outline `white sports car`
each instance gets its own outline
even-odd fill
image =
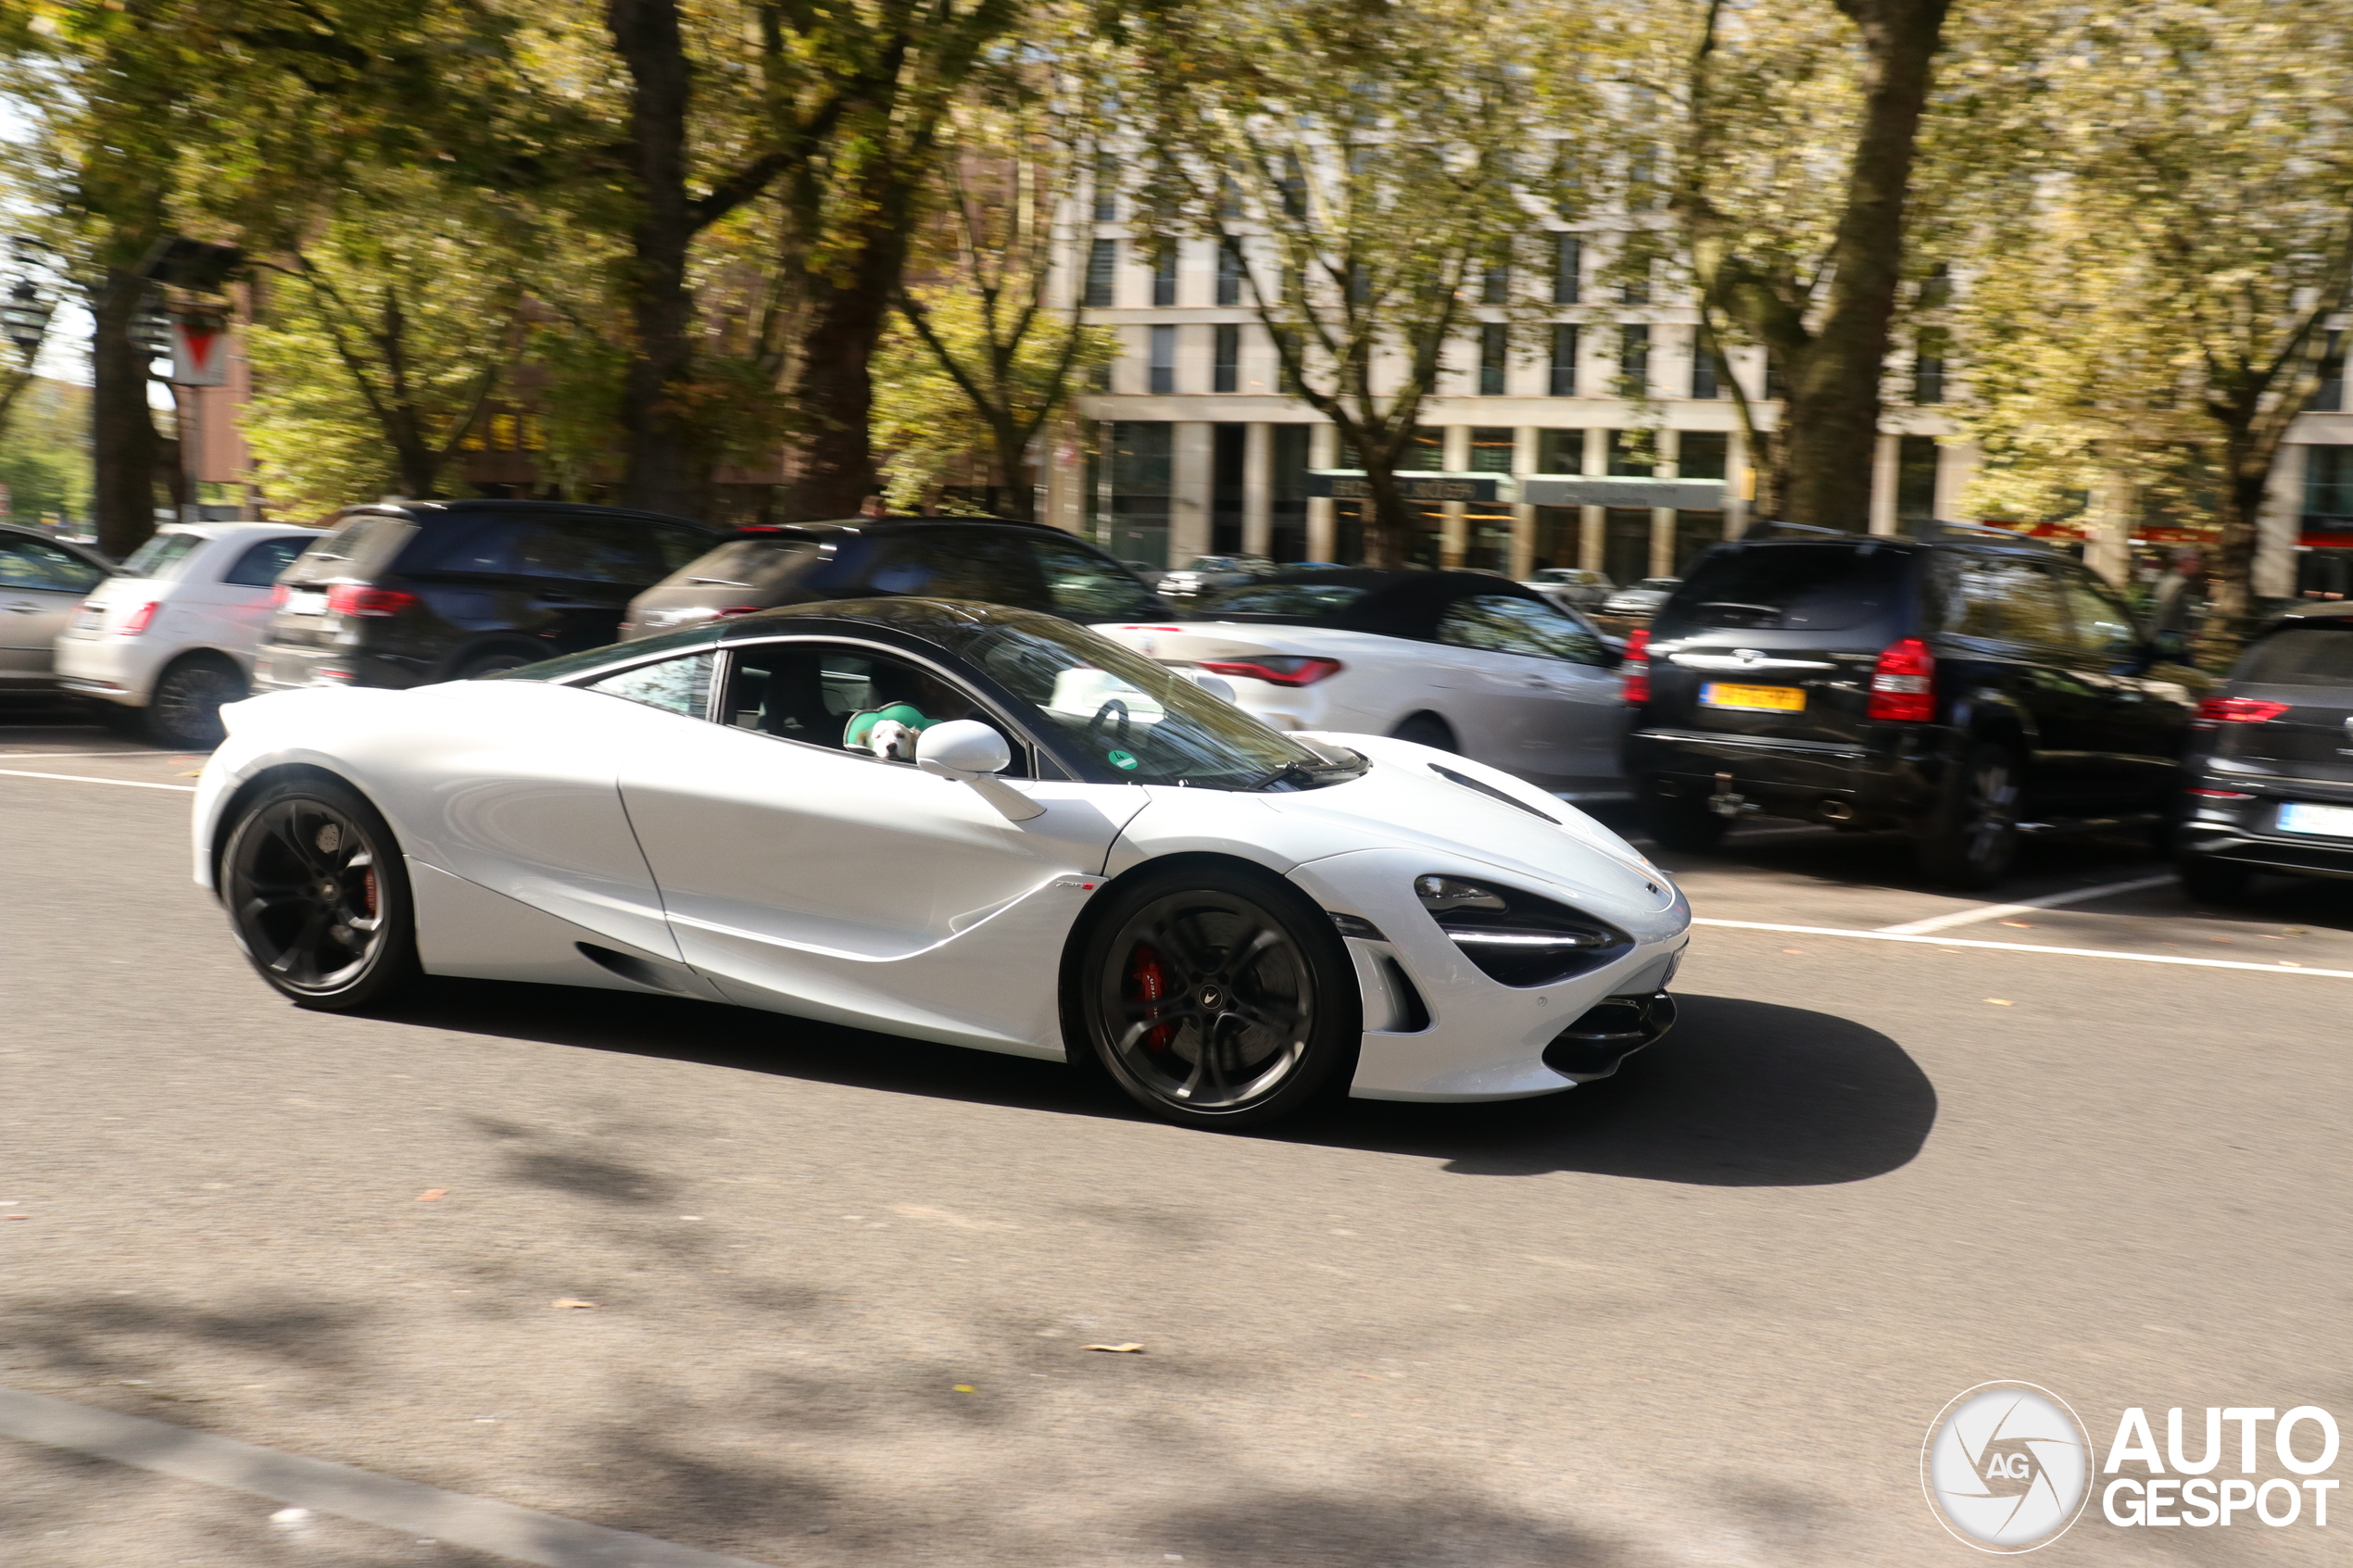
[[[1233,1127],[1276,1116],[1330,1088],[1376,1098],[1451,1102],[1541,1095],[1608,1074],[1672,1022],[1665,988],[1688,939],[1689,906],[1670,880],[1610,831],[1501,771],[1392,737],[1277,734],[1192,682],[1083,627],[1033,612],[930,599],[880,599],[791,608],[577,655],[488,679],[407,690],[321,689],[278,693],[222,709],[231,733],[202,775],[194,819],[196,880],[216,889],[257,971],[299,1006],[345,1010],[380,1002],[421,972],[661,992],[1102,1069],[1146,1108],[1180,1123]]]
[[[1219,594],[1171,621],[1097,625],[1097,631],[1178,669],[1212,673],[1231,686],[1236,703],[1278,731],[1340,731],[1391,735],[1478,759],[1568,799],[1625,797],[1620,759],[1627,725],[1619,652],[1596,632],[1528,586],[1482,572],[1342,568],[1293,570]]]

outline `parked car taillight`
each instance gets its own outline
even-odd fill
[[[2196,709],[2191,723],[2193,729],[2213,730],[2224,723],[2259,723],[2270,721],[2289,711],[2291,704],[2245,697],[2222,697],[2203,699]]]
[[[758,612],[762,607],[751,605],[721,608],[711,612],[713,618],[735,618]]]
[[[1651,696],[1647,648],[1651,634],[1648,628],[1636,628],[1630,632],[1626,643],[1621,667],[1625,672],[1622,692],[1623,700],[1631,705],[1646,705]]]
[[[159,601],[150,601],[142,605],[135,610],[116,629],[120,635],[133,636],[143,633],[152,622],[160,607]]]
[[[416,596],[402,591],[375,588],[356,584],[338,584],[330,590],[327,604],[328,612],[359,618],[385,618],[396,616],[420,603]]]
[[[1197,665],[1200,670],[1217,675],[1252,679],[1285,687],[1303,687],[1337,674],[1344,668],[1340,661],[1328,659],[1290,656],[1267,656],[1247,660],[1204,661]]]
[[[281,583],[273,586],[271,602],[271,608],[273,612],[284,608],[289,601],[292,590],[285,584]]]
[[[1873,674],[1866,716],[1872,721],[1927,721],[1934,718],[1933,674],[1935,659],[1927,645],[1919,638],[1905,638],[1888,646],[1880,656]]]

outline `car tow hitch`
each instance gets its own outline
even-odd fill
[[[1719,772],[1715,775],[1715,792],[1707,797],[1706,805],[1712,812],[1730,819],[1758,812],[1760,808],[1731,789],[1732,776],[1730,772]]]

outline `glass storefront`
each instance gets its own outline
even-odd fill
[[[1621,586],[1650,576],[1652,517],[1649,509],[1611,508],[1604,511],[1604,573]]]
[[[1095,470],[1094,539],[1117,558],[1154,570],[1168,568],[1168,541],[1172,484],[1172,425],[1165,421],[1112,421],[1101,425],[1101,455]]]

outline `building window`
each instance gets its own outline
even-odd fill
[[[1579,327],[1575,324],[1563,323],[1553,326],[1548,394],[1556,396],[1573,396],[1577,395]]]
[[[2313,411],[2327,412],[2346,411],[2344,393],[2345,348],[2342,332],[2331,332],[2327,335],[2319,370],[2320,379],[2308,407]]]
[[[1416,426],[1413,430],[1403,465],[1407,470],[1435,472],[1445,471],[1444,446],[1444,430],[1439,427]],[[1351,466],[1362,467],[1361,462]]]
[[[1176,242],[1162,241],[1155,251],[1151,302],[1154,307],[1174,307],[1176,303],[1177,268],[1178,257]]]
[[[1219,423],[1213,426],[1213,474],[1211,524],[1211,549],[1215,554],[1237,554],[1243,548],[1243,501],[1247,426],[1238,423]]]
[[[1114,306],[1118,257],[1118,241],[1100,238],[1092,241],[1088,252],[1082,303],[1085,307],[1104,308]]]
[[[1765,358],[1765,395],[1768,399],[1785,400],[1789,395],[1789,386],[1786,370],[1779,356],[1767,349]]]
[[[1167,543],[1171,505],[1172,426],[1165,422],[1116,421],[1107,424],[1109,460],[1101,465],[1097,494],[1096,537],[1115,558],[1158,569],[1168,564]]]
[[[1150,343],[1148,392],[1154,394],[1175,393],[1176,338],[1176,328],[1172,325],[1156,325],[1150,328]]]
[[[1468,469],[1473,472],[1508,474],[1513,470],[1516,448],[1514,429],[1506,427],[1476,427],[1469,432]]]
[[[2306,528],[2353,529],[2353,446],[2313,445],[2306,447],[2304,524]]]
[[[1115,222],[1119,217],[1118,182],[1118,164],[1114,157],[1108,153],[1100,153],[1096,159],[1093,177],[1092,215],[1094,221]]]
[[[1228,241],[1218,248],[1215,285],[1215,305],[1222,307],[1239,306],[1241,302],[1242,261],[1235,242]]]
[[[1912,395],[1912,403],[1922,406],[1940,404],[1944,400],[1945,358],[1949,337],[1942,328],[1921,328],[1917,334]]]
[[[1691,396],[1694,399],[1714,399],[1721,395],[1715,358],[1708,346],[1705,335],[1698,327],[1693,328],[1692,341],[1692,358]]]
[[[1620,331],[1619,367],[1619,395],[1638,398],[1647,395],[1651,327],[1645,324],[1625,324]]]
[[[1270,513],[1272,558],[1280,563],[1306,560],[1306,483],[1312,430],[1310,425],[1285,423],[1270,427]]]
[[[1656,469],[1651,456],[1655,450],[1654,433],[1647,431],[1613,430],[1607,433],[1607,474],[1614,477],[1654,477]]]
[[[1722,480],[1727,477],[1729,436],[1723,432],[1684,431],[1679,437],[1678,473],[1683,479]]]
[[[1620,288],[1620,303],[1642,305],[1651,303],[1651,275],[1653,258],[1645,255],[1628,258],[1628,273]]]
[[[1647,509],[1611,508],[1604,512],[1604,571],[1616,583],[1629,583],[1650,576],[1653,527],[1651,512]]]
[[[1239,326],[1233,324],[1220,324],[1214,327],[1213,392],[1230,393],[1238,390],[1238,370],[1239,338]]]
[[[1510,279],[1508,265],[1491,265],[1484,270],[1481,281],[1481,303],[1488,305],[1504,305],[1509,303]]]
[[[1246,216],[1241,187],[1230,171],[1221,171],[1219,180],[1218,214],[1222,220],[1230,221],[1238,220]]]
[[[1575,305],[1580,301],[1581,243],[1579,235],[1565,232],[1557,234],[1552,301],[1556,305]]]
[[[1952,282],[1947,263],[1933,263],[1919,284],[1917,296],[1917,307],[1921,309],[1936,309],[1950,305],[1952,298]]]
[[[1933,436],[1908,435],[1898,438],[1896,515],[1898,522],[1921,522],[1935,517],[1939,451]]]
[[[1088,375],[1088,383],[1090,390],[1109,394],[1113,389],[1113,365],[1107,362],[1090,367]]]
[[[1478,393],[1483,395],[1502,395],[1505,391],[1508,347],[1508,328],[1505,323],[1489,322],[1480,325],[1480,357],[1478,377]]]
[[[1538,432],[1536,471],[1547,474],[1576,475],[1583,472],[1584,433],[1582,430],[1544,429]]]
[[[1286,153],[1283,161],[1283,173],[1277,184],[1280,200],[1287,215],[1295,220],[1303,220],[1307,215],[1307,187],[1305,172],[1302,161],[1296,153]]]

